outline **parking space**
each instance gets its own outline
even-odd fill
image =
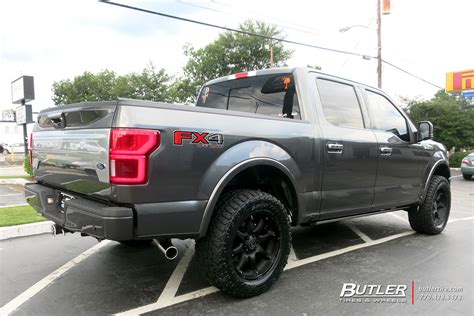
[[[25,204],[26,202],[24,195],[24,191],[22,186],[18,185],[0,185],[0,207],[5,206],[18,205]]]
[[[127,314],[262,314],[333,314],[336,310],[340,313],[422,313],[430,310],[434,314],[472,314],[473,206],[474,181],[466,181],[459,177],[452,180],[453,198],[451,220],[443,234],[436,236],[416,235],[409,226],[406,213],[401,211],[313,226],[293,228],[293,250],[286,269],[281,278],[269,292],[251,299],[239,300],[224,295],[208,285],[200,276],[197,265],[193,258],[194,241],[172,240],[181,252],[175,261],[167,261],[155,246],[132,248],[113,242],[96,243],[93,238],[81,238],[78,234],[54,237],[46,235],[1,241],[0,301],[2,313],[46,315],[85,314],[89,315],[122,313]],[[463,288],[463,299],[459,301],[421,301],[418,291],[412,306],[409,296],[404,303],[369,304],[345,303],[339,300],[342,284],[349,282],[360,284],[409,284],[408,296],[412,294],[410,287],[412,281],[418,286],[449,286]]]

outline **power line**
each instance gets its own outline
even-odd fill
[[[255,33],[233,28],[186,18],[151,10],[115,2],[106,0],[98,0],[100,2],[137,11],[151,14],[182,21],[196,24],[224,30],[265,39],[285,43],[301,46],[337,53],[365,58],[375,59],[377,57],[368,55],[342,50],[325,47],[306,43],[289,40],[282,38],[278,38]],[[415,78],[440,89],[445,89],[422,78],[387,61],[381,60],[386,64]]]
[[[268,22],[274,25],[278,26],[281,28],[288,29],[303,33],[308,34],[319,36],[320,34],[315,32],[313,29],[295,24],[270,16],[266,15],[259,15],[270,19],[277,20],[281,21],[286,24],[279,24],[272,22]],[[242,17],[240,14],[236,14],[232,12],[220,10],[212,7],[206,6],[202,4],[191,3],[184,0],[176,0],[178,3],[189,6],[200,8],[206,10],[212,11],[213,12]],[[211,1],[214,3],[224,5],[233,9],[234,7],[228,4],[221,3],[217,1]]]
[[[397,66],[385,60],[382,60],[382,62],[394,68],[411,76],[426,83],[438,88],[442,90],[444,90],[444,88],[439,86],[424,79],[412,73]]]

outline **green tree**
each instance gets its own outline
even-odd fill
[[[293,51],[284,47],[283,43],[263,38],[227,31],[219,35],[217,39],[204,47],[199,49],[195,49],[188,43],[184,48],[184,53],[189,58],[183,69],[183,76],[176,81],[172,90],[173,97],[180,102],[187,102],[194,101],[197,95],[196,90],[207,81],[219,77],[239,72],[267,68],[271,67],[270,54],[270,46],[273,51],[273,61],[275,66],[285,66],[287,61],[292,55]],[[239,26],[240,30],[271,37],[283,37],[282,31],[274,25],[269,25],[263,22],[248,20]]]
[[[106,70],[95,74],[87,71],[71,80],[67,79],[53,83],[52,89],[53,95],[52,100],[57,105],[74,103],[86,101],[96,101],[113,100],[119,97],[139,99],[166,102],[171,100],[168,91],[170,83],[170,78],[163,69],[157,70],[153,64],[149,64],[141,73],[132,73],[121,76],[112,71]]]
[[[455,146],[457,151],[463,148],[470,148],[474,147],[474,108],[468,108],[465,100],[456,95],[447,94],[442,89],[430,101],[409,101],[408,104],[407,112],[411,119],[415,122],[426,120],[431,121],[434,125],[434,139],[446,145],[449,149]]]

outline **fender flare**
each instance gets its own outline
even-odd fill
[[[251,167],[261,165],[271,166],[276,168],[283,172],[291,181],[293,188],[297,188],[295,179],[288,168],[280,162],[274,159],[263,157],[257,157],[245,160],[235,165],[223,175],[213,189],[205,208],[200,226],[198,239],[199,238],[203,237],[206,233],[214,211],[214,208],[223,190],[230,181],[239,173]]]
[[[449,165],[448,161],[444,159],[440,159],[435,162],[431,168],[429,173],[427,177],[424,182],[424,185],[421,191],[420,199],[419,200],[419,204],[422,204],[424,201],[426,197],[427,192],[429,185],[429,183],[436,169],[440,166],[444,164],[448,169],[449,171]]]

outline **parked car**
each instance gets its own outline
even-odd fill
[[[22,143],[15,143],[13,144],[12,144],[4,146],[4,153],[7,154],[13,154],[11,153],[18,154],[23,154],[25,153],[24,148],[24,144]]]
[[[469,155],[462,159],[461,166],[460,165],[462,176],[463,174],[463,178],[467,180],[470,180],[474,174],[474,153],[470,153]]]
[[[445,146],[432,140],[433,124],[421,121],[417,128],[382,90],[306,68],[280,68],[241,73],[216,79],[205,84],[199,93],[196,107],[126,99],[108,102],[89,102],[51,108],[40,112],[32,137],[32,164],[36,183],[25,184],[26,199],[39,212],[54,222],[56,231],[76,232],[102,239],[111,239],[131,245],[157,239],[167,258],[175,258],[177,250],[171,244],[170,238],[196,238],[196,256],[204,276],[213,285],[234,296],[243,297],[258,295],[271,287],[285,267],[290,250],[290,226],[313,224],[398,210],[407,210],[411,227],[418,232],[432,235],[441,233],[447,224],[450,211],[450,170]]]

